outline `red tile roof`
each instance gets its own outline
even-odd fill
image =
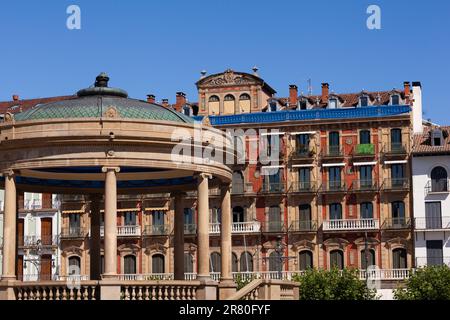
[[[73,95],[69,96],[61,96],[41,98],[11,101],[6,101],[0,102],[0,115],[7,112],[16,113],[20,112],[25,111],[34,107],[39,104],[47,103],[75,98],[76,96]]]
[[[412,153],[417,155],[422,154],[440,154],[438,153],[446,154],[450,154],[450,126],[445,126],[437,127],[425,127],[423,133],[414,135]],[[431,146],[431,137],[430,132],[436,128],[440,128],[443,133],[444,142],[442,146]]]

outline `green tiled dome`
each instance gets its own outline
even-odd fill
[[[191,118],[171,109],[155,104],[148,103],[144,101],[129,98],[126,92],[120,89],[116,89],[107,87],[107,82],[109,79],[106,74],[102,74],[97,77],[96,82],[94,87],[81,90],[77,93],[77,97],[73,99],[60,101],[39,105],[24,112],[15,114],[14,117],[15,121],[19,121],[51,119],[88,118],[95,118],[106,117],[105,113],[113,109],[117,118],[170,121],[189,123],[194,122]]]

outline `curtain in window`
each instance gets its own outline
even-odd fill
[[[127,274],[135,274],[136,272],[136,257],[133,255],[128,255],[124,257],[124,273]]]
[[[431,172],[432,193],[433,192],[445,192],[448,190],[447,179],[448,178],[446,169],[440,166],[433,168]]]
[[[366,250],[361,250],[360,254],[361,256],[361,269],[367,269],[368,265],[369,266],[375,265],[375,250],[371,249],[368,249],[367,252],[367,257],[366,254]],[[366,262],[366,258],[367,260],[367,265]]]
[[[427,265],[429,266],[438,265],[443,265],[443,241],[441,240],[428,240],[427,242],[426,240],[427,261]]]
[[[360,210],[361,218],[364,219],[372,219],[373,217],[373,204],[370,202],[365,202],[360,204]]]
[[[403,269],[407,268],[406,257],[407,256],[406,251],[405,249],[394,249],[393,252],[393,268],[396,269]]]

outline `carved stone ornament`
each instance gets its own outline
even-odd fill
[[[211,127],[211,123],[209,117],[207,116],[205,116],[202,121],[202,125],[204,126]]]
[[[206,80],[205,82],[200,85],[204,86],[208,86],[210,87],[217,86],[223,86],[234,85],[251,84],[256,83],[255,79],[245,75],[239,75],[235,74],[233,70],[229,69],[222,74],[216,76]]]
[[[109,118],[117,118],[118,116],[118,112],[116,108],[114,106],[110,106],[104,113],[104,117]]]
[[[14,119],[14,115],[12,113],[8,112],[6,113],[5,113],[4,117],[4,121],[7,122],[12,122]]]

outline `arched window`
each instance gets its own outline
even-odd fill
[[[338,220],[342,219],[342,205],[339,203],[333,203],[329,205],[329,212],[330,220]]]
[[[152,273],[165,273],[165,259],[164,255],[160,254],[154,254],[152,257]]]
[[[244,177],[241,171],[235,171],[233,172],[232,181],[232,193],[239,194],[245,193],[244,192]]]
[[[300,205],[299,206],[299,223],[298,227],[299,227],[298,231],[311,231],[312,229],[312,223],[311,206],[308,204],[302,204]]]
[[[240,271],[243,272],[253,272],[253,259],[252,255],[248,252],[244,252],[241,254],[240,261]]]
[[[184,253],[184,272],[187,273],[193,273],[194,271],[194,259],[192,254],[188,253]]]
[[[431,176],[432,192],[444,192],[448,191],[447,179],[448,177],[446,169],[440,166],[438,166],[433,168],[431,172]]]
[[[249,113],[251,108],[251,100],[250,95],[249,95],[245,93],[243,94],[241,94],[239,98],[239,110],[235,113]]]
[[[210,260],[211,272],[221,272],[221,257],[220,253],[214,252],[210,254]]]
[[[304,250],[299,252],[299,270],[306,270],[310,268],[313,268],[313,255],[311,251],[307,250]]]
[[[126,255],[124,258],[124,273],[127,274],[135,274],[136,272],[136,256],[132,255]]]
[[[232,256],[232,272],[237,272],[239,271],[238,268],[239,267],[238,258],[237,256],[233,251]]]
[[[81,273],[81,261],[80,257],[76,256],[72,256],[68,258],[69,270],[68,274],[71,275],[80,275]]]
[[[209,114],[214,114],[216,115],[220,114],[220,100],[218,96],[214,95],[212,96],[210,96],[209,99],[208,104]]]
[[[370,202],[364,202],[360,204],[360,213],[361,219],[373,219],[373,204]]]
[[[344,258],[343,251],[341,250],[333,250],[331,251],[330,252],[330,267],[332,268],[336,268],[340,270],[342,270],[344,267]]]
[[[245,222],[244,211],[244,209],[242,207],[238,206],[234,207],[233,208],[233,223],[241,222]]]
[[[275,272],[280,272],[282,271],[283,263],[282,256],[281,258],[280,254],[274,251],[269,255],[269,271]]]
[[[223,113],[226,114],[234,114],[235,112],[235,97],[232,95],[229,94],[224,97],[224,108]]]
[[[372,266],[375,265],[375,250],[371,249],[369,249],[368,248],[367,253],[365,249],[363,251],[362,249],[360,253],[361,259],[361,268],[362,270],[367,269],[368,266]]]
[[[406,269],[407,267],[407,254],[405,249],[401,248],[397,248],[392,251],[393,257],[393,269]]]
[[[405,205],[403,201],[395,201],[391,203],[392,217],[392,226],[401,228],[405,226],[406,225],[405,216]]]
[[[368,130],[361,130],[359,133],[359,144],[370,144],[371,142],[370,135],[370,131]]]

